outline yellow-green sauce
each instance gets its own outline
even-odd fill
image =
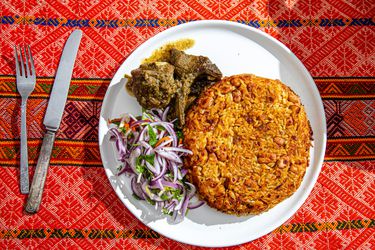
[[[169,42],[165,44],[159,48],[153,51],[153,52],[150,57],[146,58],[142,60],[142,63],[146,63],[159,62],[168,61],[169,57],[169,51],[173,48],[183,51],[188,49],[194,46],[195,42],[193,39],[192,39],[186,38],[188,39],[181,39],[171,42]]]

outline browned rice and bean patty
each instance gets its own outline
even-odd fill
[[[252,214],[258,214],[271,208],[294,193],[300,185],[309,162],[309,151],[311,144],[312,132],[304,109],[298,96],[288,87],[278,80],[273,80],[246,74],[226,77],[202,93],[196,105],[192,107],[188,113],[184,130],[184,146],[193,151],[193,155],[186,159],[185,166],[188,170],[188,177],[196,186],[200,196],[211,206],[225,213],[241,215]]]

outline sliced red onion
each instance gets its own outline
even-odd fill
[[[121,120],[122,124],[128,122],[130,129],[126,130],[125,134],[116,128],[110,129],[116,142],[116,147],[119,154],[119,160],[124,163],[123,167],[118,174],[129,173],[131,177],[131,188],[133,193],[141,199],[149,199],[155,202],[155,209],[160,209],[165,212],[169,213],[173,213],[173,217],[176,222],[182,219],[186,214],[187,209],[193,209],[201,206],[205,202],[193,202],[192,199],[196,191],[195,186],[187,182],[183,178],[187,174],[187,170],[182,168],[182,156],[193,153],[190,150],[184,149],[182,144],[179,143],[177,136],[175,132],[173,123],[167,121],[168,108],[164,111],[155,109],[150,112],[144,112],[143,119],[137,120],[133,115],[124,115]],[[139,163],[150,171],[146,173],[139,173],[136,169],[136,162],[139,156],[145,156],[155,154],[154,161],[152,164],[143,158]],[[160,140],[168,135],[168,140],[164,141],[154,148],[149,144],[150,137],[149,133],[150,125],[156,135],[156,139]],[[177,189],[181,194],[181,199],[178,200],[173,196]],[[158,129],[157,125],[162,127],[165,129]],[[148,180],[150,174],[151,181]]]
[[[134,172],[135,173],[137,173],[136,166],[136,160],[141,154],[141,152],[140,147],[136,147],[130,154],[129,158],[129,162],[128,162],[130,166]]]
[[[117,128],[111,128],[110,131],[115,137],[116,139],[116,147],[119,154],[119,158],[122,162],[122,160],[126,155],[127,152],[124,137],[123,139],[122,135]]]
[[[195,195],[196,189],[194,185],[188,182],[186,182],[184,183],[188,185],[190,189],[187,193],[186,198],[183,204],[181,210],[181,214],[184,216],[185,215],[190,201],[193,196]]]
[[[153,188],[157,188],[161,190],[165,189],[164,188],[164,187],[160,179],[155,181],[151,180],[150,183],[150,187]]]
[[[161,116],[162,120],[163,121],[167,121],[167,115],[170,109],[170,107],[167,107],[164,111]]]
[[[147,126],[143,127],[143,128],[140,133],[138,139],[137,137],[137,141],[144,141],[144,136],[147,130]]]
[[[175,189],[181,189],[181,185],[180,185],[177,183],[170,182],[163,179],[161,179],[161,183],[163,186],[167,186]]]
[[[119,176],[120,175],[124,173],[129,173],[134,174],[134,171],[132,170],[127,162],[125,162],[123,167],[119,172],[117,175]]]
[[[152,173],[157,174],[156,170],[149,162],[145,161],[145,163],[147,167]]]
[[[143,200],[145,200],[145,197],[140,186],[136,181],[136,176],[133,176],[131,180],[131,188],[133,193],[139,198]]]
[[[189,204],[190,200],[190,198],[191,197],[187,196],[184,201],[181,208],[181,215],[184,216],[186,215],[187,208]]]
[[[187,197],[187,193],[185,189],[186,188],[182,189],[183,193],[182,192],[182,197],[181,199],[174,209],[176,210],[180,210],[182,208],[183,204]]]
[[[203,201],[199,201],[193,204],[191,203],[186,207],[190,209],[195,209],[200,207],[206,203]]]
[[[164,176],[167,171],[167,164],[160,164],[162,167],[160,174],[152,179],[153,181],[158,180]]]
[[[174,209],[176,205],[177,203],[178,205],[178,200],[176,199],[172,199],[167,205],[166,203],[165,209],[169,210],[168,211],[168,212],[172,212]]]
[[[159,175],[161,170],[160,167],[159,161],[158,160],[154,158],[154,164],[155,170],[157,175]]]
[[[188,192],[189,199],[193,197],[196,192],[196,187],[192,184],[189,182],[185,182],[185,184],[186,184],[190,187],[189,194]]]
[[[146,194],[149,198],[150,199],[154,201],[163,201],[160,197],[155,194],[152,193],[150,189],[149,191],[149,186],[147,181],[145,181],[142,185],[142,190],[144,194]],[[147,190],[148,188],[148,192]]]
[[[137,121],[137,120],[132,114],[128,113],[127,115],[132,119],[135,121]]]
[[[163,131],[160,131],[160,133],[157,138],[158,138],[158,140],[162,139],[163,138],[166,131],[165,130],[161,130]]]
[[[130,128],[133,128],[137,126],[142,124],[143,123],[147,123],[150,121],[144,120],[139,120],[135,122],[133,122],[130,126]]]
[[[139,144],[145,148],[147,149],[147,150],[152,148],[151,145],[150,146],[147,142],[143,141],[140,141]]]
[[[158,149],[160,150],[154,151],[162,157],[171,161],[179,163],[182,163],[182,161],[175,153],[171,152],[167,152],[161,149]]]
[[[150,124],[151,127],[159,125],[164,127],[170,135],[172,137],[173,141],[172,143],[174,147],[176,147],[178,143],[177,135],[176,134],[173,128],[173,124],[172,123],[164,122],[154,122]]]
[[[181,172],[181,178],[182,178],[187,174],[188,170],[184,168],[182,168],[180,172]]]
[[[191,155],[193,154],[191,150],[181,148],[177,147],[163,147],[163,150],[168,151],[180,152],[188,154],[192,154]]]
[[[160,149],[161,149],[166,145],[167,145],[173,141],[173,139],[171,138],[163,142],[155,148],[155,150]]]
[[[178,167],[177,174],[177,178],[178,180],[182,180],[182,178],[183,178],[180,170]]]
[[[176,164],[173,162],[172,161],[171,166],[173,173],[173,183],[177,183],[176,182],[178,178],[178,168],[177,164]]]

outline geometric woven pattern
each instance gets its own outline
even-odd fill
[[[213,19],[229,20],[256,28],[269,34],[285,44],[303,63],[312,75],[322,97],[327,121],[328,143],[322,171],[313,190],[301,208],[284,224],[269,234],[238,247],[242,249],[375,249],[375,1],[325,0],[274,1],[254,0],[216,1],[212,0],[134,1],[105,0],[101,1],[0,1],[0,210],[0,249],[186,249],[192,247],[174,241],[156,233],[137,220],[124,206],[113,191],[102,167],[97,140],[98,119],[103,98],[111,79],[118,68],[134,49],[151,37],[169,27],[196,20]],[[19,192],[19,151],[20,97],[16,90],[13,51],[14,45],[30,44],[34,58],[38,77],[35,89],[28,101],[28,137],[30,173],[32,177],[39,153],[44,132],[42,123],[62,47],[71,31],[77,28],[83,29],[83,35],[74,70],[64,115],[56,138],[40,211],[34,215],[25,215],[24,208],[26,197]]]
[[[373,78],[346,78],[342,79],[334,78],[324,78],[320,77],[315,80],[321,94],[326,113],[328,133],[328,142],[325,160],[363,160],[375,158],[375,103],[373,99],[375,82]],[[62,123],[59,130],[51,160],[51,164],[58,165],[70,165],[101,166],[101,161],[97,144],[98,136],[97,132],[98,120],[102,100],[105,93],[105,86],[109,85],[109,80],[91,80],[73,79],[70,88],[67,102]],[[0,111],[0,126],[5,133],[1,137],[5,140],[0,140],[0,163],[11,166],[17,163],[19,140],[19,128],[9,125],[15,123],[19,124],[19,114],[13,113],[18,111],[19,100],[13,98],[18,96],[15,87],[15,78],[11,76],[0,76],[0,103],[6,108]],[[28,118],[30,126],[34,128],[29,135],[29,162],[32,166],[36,163],[43,135],[42,123],[49,93],[53,82],[53,78],[38,78],[36,90],[31,96],[29,103],[30,114]]]

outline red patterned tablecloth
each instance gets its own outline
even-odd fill
[[[114,248],[135,249],[139,248],[150,249],[162,248],[180,249],[192,247],[166,238],[147,228],[125,208],[112,189],[102,167],[98,146],[98,118],[103,97],[111,78],[124,59],[139,45],[154,35],[172,26],[194,20],[211,19],[233,20],[259,29],[275,37],[291,49],[310,71],[321,93],[326,113],[328,133],[328,144],[322,171],[312,193],[296,214],[275,231],[252,242],[237,247],[243,249],[375,249],[375,11],[375,0],[325,0],[225,1],[203,0],[170,1],[152,0],[119,1],[115,0],[89,1],[37,1],[5,0],[0,2],[0,200],[0,249],[44,248],[55,249],[107,249]],[[37,215],[25,215],[24,208],[26,197],[19,192],[19,150],[20,98],[15,87],[13,48],[14,44],[30,44],[36,61],[37,85],[28,104],[29,162],[32,173],[41,147],[43,127],[42,120],[62,47],[70,32],[79,27],[84,33],[75,67],[67,104],[61,127],[57,136],[41,209]]]

